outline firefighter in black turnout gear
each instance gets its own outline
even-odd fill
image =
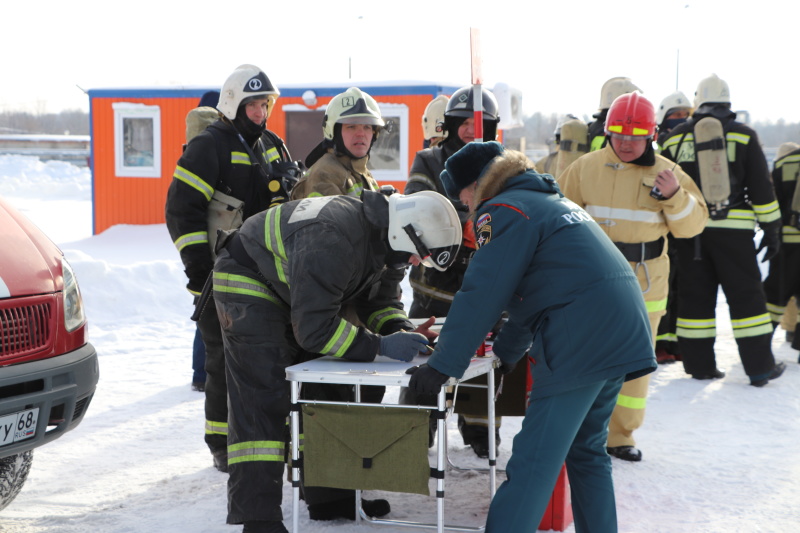
[[[772,176],[782,215],[782,242],[778,254],[771,260],[769,274],[764,283],[768,309],[775,329],[780,324],[790,298],[800,296],[800,191],[796,185],[800,177],[800,146],[790,142],[780,145],[775,161]],[[796,350],[800,349],[800,337],[794,336],[791,347]]]
[[[180,254],[188,280],[187,289],[199,300],[213,267],[215,255],[213,250],[218,229],[229,230],[238,227],[242,221],[274,204],[286,201],[292,181],[299,175],[300,169],[293,163],[281,139],[266,128],[267,119],[280,92],[257,66],[241,64],[223,84],[217,108],[220,118],[193,138],[178,161],[166,200],[166,224],[171,237]],[[227,471],[227,438],[228,418],[225,364],[220,327],[212,298],[205,298],[200,304],[198,324],[206,349],[205,421],[205,441],[211,450],[217,470]]]
[[[422,260],[429,267],[443,270],[451,265],[461,241],[461,225],[451,202],[435,192],[389,196],[365,189],[360,199],[344,195],[314,197],[291,201],[255,215],[224,240],[215,265],[213,277],[214,296],[222,327],[228,375],[229,410],[229,442],[228,524],[245,523],[244,531],[284,532],[281,509],[284,463],[289,441],[290,386],[285,374],[286,367],[324,355],[365,362],[372,361],[378,354],[407,362],[420,352],[428,354],[428,331],[412,326],[398,298],[398,277],[390,274]],[[354,518],[355,491],[306,486],[302,487],[311,519]],[[382,516],[390,511],[386,500],[362,501],[362,507],[369,516]],[[363,327],[343,318],[342,308],[352,308]]]
[[[724,378],[724,372],[717,368],[714,350],[716,331],[715,312],[718,290],[721,285],[726,295],[734,335],[745,372],[753,386],[761,387],[782,374],[785,368],[783,363],[776,364],[771,348],[773,329],[768,312],[756,253],[766,248],[764,261],[768,261],[777,253],[780,243],[781,214],[775,196],[766,160],[755,131],[736,120],[736,113],[731,110],[730,92],[727,83],[714,74],[700,82],[695,93],[694,113],[688,121],[675,127],[663,144],[662,155],[679,164],[695,181],[701,189],[709,206],[710,218],[703,233],[692,239],[676,239],[679,272],[677,333],[685,371],[696,379]],[[699,123],[708,117],[715,119],[721,124],[720,138],[699,142]],[[702,165],[699,157],[704,150],[717,151],[728,164],[720,173],[718,165]],[[730,193],[725,200],[708,201],[716,190],[726,190],[729,184]],[[758,251],[754,244],[754,232],[757,223],[764,232]],[[716,183],[727,172],[729,183]]]
[[[462,147],[474,140],[474,115],[472,86],[466,86],[455,91],[448,101],[444,112],[443,139],[438,145],[417,152],[410,171],[410,176],[404,190],[405,195],[422,191],[434,191],[447,195],[439,177],[445,166],[445,161]],[[446,317],[456,292],[460,289],[470,259],[476,247],[468,209],[460,200],[450,198],[464,227],[464,239],[455,262],[451,268],[444,272],[421,265],[410,268],[409,282],[413,292],[413,301],[408,315],[412,318]],[[486,417],[472,417],[468,420],[460,414],[458,424],[466,445],[472,446],[477,455],[488,458],[488,433]],[[495,140],[499,121],[497,100],[490,91],[483,89],[482,96],[484,140]],[[401,402],[406,403],[436,404],[433,398],[422,399],[407,389],[401,391]],[[498,416],[497,425],[501,422]]]

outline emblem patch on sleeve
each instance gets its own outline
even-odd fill
[[[476,228],[477,232],[476,237],[476,245],[478,249],[484,245],[488,244],[491,239],[492,233],[492,228],[490,223],[492,219],[490,213],[485,213],[476,218]]]

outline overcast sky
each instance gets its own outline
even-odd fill
[[[413,0],[331,1],[306,0],[230,1],[145,0],[124,4],[87,0],[45,1],[6,3],[3,10],[0,63],[4,84],[0,93],[0,110],[55,112],[71,107],[88,111],[88,96],[79,89],[155,86],[220,86],[235,67],[245,62],[259,65],[276,85],[315,82],[422,80],[458,85],[470,84],[469,28],[480,29],[484,82],[489,88],[502,81],[523,91],[523,112],[589,115],[597,111],[602,83],[612,76],[629,76],[656,105],[677,87],[691,98],[699,81],[714,72],[729,83],[734,109],[749,111],[752,120],[800,121],[800,71],[796,64],[800,2],[772,0],[742,3],[719,0],[586,0],[537,2],[514,0],[442,2]]]

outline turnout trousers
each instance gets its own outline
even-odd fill
[[[643,424],[651,374],[647,375],[628,381],[623,384],[609,423],[608,442],[608,447],[629,446],[635,446],[636,443],[632,433]],[[647,309],[653,342],[655,347],[657,331],[662,318],[666,313],[668,294],[668,282],[670,270],[670,263],[668,257],[660,257],[647,261],[642,264],[630,263],[639,281]]]
[[[283,519],[281,509],[285,464],[290,441],[288,418],[290,410],[290,385],[284,372],[287,367],[320,356],[303,351],[294,338],[289,307],[266,286],[258,275],[230,258],[227,250],[222,250],[218,258],[214,274],[214,292],[224,344],[229,399],[227,444],[229,473],[227,523],[238,524],[247,521],[278,521]],[[308,505],[353,498],[354,491],[321,487],[303,487],[304,497]],[[341,387],[329,386],[329,396],[341,394]],[[314,398],[325,399],[317,389]],[[304,388],[304,397],[309,397],[309,391]]]
[[[800,291],[800,244],[788,244],[783,242],[777,255],[770,262],[769,274],[764,282],[764,288],[767,300],[767,307],[775,328],[781,322],[791,296],[797,296]],[[792,324],[792,332],[795,324]]]
[[[487,519],[486,533],[535,533],[549,502],[562,465],[565,461],[570,483],[575,529],[576,533],[615,533],[617,529],[616,508],[612,475],[611,459],[606,452],[607,428],[624,376],[594,383],[584,387],[548,397],[534,399],[527,410],[520,430],[513,440],[512,455],[507,464],[507,480],[502,483],[491,503]]]
[[[740,229],[706,228],[700,235],[692,239],[677,239],[679,278],[677,332],[685,371],[689,374],[710,374],[716,369],[714,346],[716,335],[716,307],[720,285],[727,300],[733,332],[745,373],[751,377],[769,372],[776,365],[771,349],[773,327],[766,306],[766,300],[756,256],[752,231]]]
[[[200,332],[205,349],[205,413],[205,441],[212,453],[227,448],[228,420],[227,390],[224,352],[222,334],[214,300],[210,298],[197,323],[197,327]]]

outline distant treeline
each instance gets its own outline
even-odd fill
[[[36,114],[28,112],[12,112],[8,111],[0,112],[0,134],[27,134],[90,135],[89,114],[80,110],[68,110],[57,113],[48,113]]]
[[[0,133],[9,134],[59,134],[86,135],[90,133],[88,113],[80,110],[68,110],[60,113],[36,114],[25,112],[12,112],[6,111],[0,113]],[[525,137],[525,145],[528,149],[545,146],[553,143],[555,129],[561,116],[557,114],[545,115],[538,112],[524,118],[524,127],[506,131],[503,138],[510,147],[518,148],[522,137]],[[788,141],[800,143],[800,123],[788,123],[782,120],[775,122],[756,122],[749,125],[756,130],[764,147],[777,147]],[[585,116],[581,118],[588,121],[592,117]]]

